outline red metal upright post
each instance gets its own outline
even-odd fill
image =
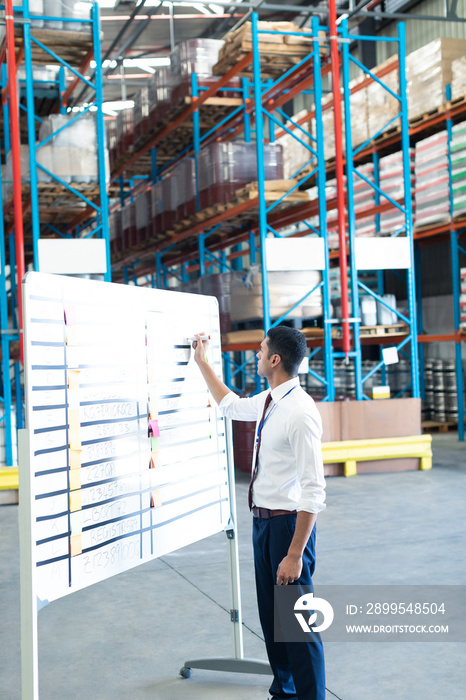
[[[22,280],[25,272],[23,222],[21,183],[20,152],[20,135],[18,101],[16,77],[16,67],[14,23],[12,0],[5,0],[6,42],[9,106],[11,145],[13,181],[13,194],[15,237],[15,244],[17,279],[18,325],[20,336],[20,344],[21,362],[23,362],[23,328],[22,305]]]
[[[349,305],[348,296],[348,286],[347,263],[345,203],[342,134],[341,101],[338,41],[336,19],[336,0],[329,0],[329,18],[330,40],[331,69],[334,110],[335,148],[338,222],[339,252],[340,276],[341,286],[343,350],[346,357],[350,351]]]

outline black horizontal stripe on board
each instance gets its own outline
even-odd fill
[[[122,481],[132,478],[139,479],[142,475],[140,471],[135,472],[120,476],[111,477],[94,482],[90,482],[85,484],[81,484],[81,490],[92,488],[110,483]]]
[[[69,510],[56,514],[53,514],[41,516],[36,517],[36,522],[44,522],[50,520],[58,519],[69,515]]]
[[[63,325],[64,327],[64,319],[58,319],[38,318],[31,318],[30,321],[32,323],[44,324]]]
[[[37,562],[35,567],[39,567],[48,565],[60,562],[61,561],[68,560],[70,557],[70,553],[63,555],[49,559]]]
[[[81,442],[82,446],[92,445],[104,442],[108,442],[121,439],[127,439],[131,436],[137,436],[139,431],[133,431],[133,432],[122,434],[124,435],[107,436],[100,438],[89,440],[82,440]]]
[[[51,448],[47,448],[40,450],[38,450],[34,452],[34,456],[40,456],[40,455],[52,453],[57,452],[68,449],[68,444],[60,446]]]
[[[135,451],[128,454],[102,458],[83,463],[81,463],[81,468],[90,467],[108,462],[112,462],[117,461],[122,459],[126,459],[134,457],[139,454],[139,451]]]
[[[64,472],[68,472],[69,470],[68,466],[63,466],[65,467],[59,467],[57,468],[40,471],[34,473],[34,477],[46,476],[47,475],[56,474]]]
[[[83,547],[82,554],[86,554],[101,548],[101,547],[112,544],[121,540],[131,537],[141,536],[144,532],[148,532],[150,528],[141,529],[140,527],[139,529],[129,533],[125,533],[119,536],[105,541],[84,549]],[[148,510],[144,511],[145,512],[149,511]]]
[[[173,347],[173,349],[191,349],[192,346],[189,344],[175,344]]]
[[[43,494],[36,494],[35,496],[35,500],[42,500],[48,498],[50,498],[63,495],[68,495],[69,491],[68,489],[58,491],[50,492]]]
[[[63,370],[63,371],[68,368],[66,364],[61,364],[59,365],[32,365],[31,368],[33,371],[54,370]]]
[[[36,434],[41,434],[49,432],[54,432],[62,430],[66,430],[68,426],[67,425],[64,425],[60,426],[54,426],[34,429],[33,433]]]
[[[90,525],[83,526],[82,531],[84,532],[88,532],[99,527],[102,527],[131,518],[140,516],[140,515],[150,511],[150,508],[143,508],[145,509],[140,509],[130,514],[116,517],[98,523],[94,523]],[[134,532],[140,532],[138,530]],[[105,545],[105,542],[101,543]]]
[[[59,404],[57,405],[51,405],[37,406],[33,406],[32,409],[33,411],[52,410],[57,410],[64,409],[68,408],[68,404]]]
[[[61,539],[70,537],[70,532],[68,531],[63,533],[54,535],[43,539],[41,540],[37,540],[35,544],[38,546],[52,542]]]
[[[80,406],[95,405],[101,404],[116,403],[137,403],[139,399],[131,398],[117,398],[109,399],[81,401],[80,402]]]
[[[67,390],[68,388],[66,384],[62,385],[58,385],[32,386],[32,391],[41,391],[60,390]]]
[[[124,422],[129,422],[141,419],[145,419],[143,418],[148,414],[142,414],[144,415],[138,414],[140,415],[128,416],[123,418],[119,418],[103,419],[91,421],[81,422],[80,425],[81,428],[97,425],[112,424]]]
[[[228,501],[227,497],[220,499],[216,499],[215,501],[205,504],[194,509],[188,512],[159,523],[152,524],[152,529],[157,529],[164,526],[176,521],[194,514],[195,513],[205,509],[219,504]]]
[[[97,508],[101,506],[127,498],[138,496],[143,493],[146,493],[154,489],[154,487],[150,488],[149,487],[146,489],[138,490],[133,492],[122,494],[108,498],[104,500],[99,501],[95,503],[87,504],[82,504],[82,511],[88,510],[92,508]]]
[[[49,347],[60,347],[65,348],[65,341],[41,341],[33,340],[28,343],[32,346]]]

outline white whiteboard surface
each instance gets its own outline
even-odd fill
[[[355,259],[356,269],[361,270],[406,269],[411,266],[410,242],[408,237],[391,237],[355,238]]]
[[[44,273],[69,274],[102,274],[106,272],[107,265],[106,254],[106,240],[90,238],[88,239],[39,239],[38,246],[39,269]]]
[[[218,376],[222,375],[218,303],[214,297],[155,290],[32,272],[23,281],[25,345],[25,393],[29,439],[34,585],[39,601],[51,601],[225,529],[230,515],[224,419],[211,398],[192,356],[187,338],[200,330],[211,334],[209,358]],[[153,436],[147,436],[151,419]]]
[[[324,270],[326,265],[325,262],[325,247],[324,240],[318,237],[286,238],[275,237],[266,239],[266,245],[267,267],[268,271],[293,271]]]

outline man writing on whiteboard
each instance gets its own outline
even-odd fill
[[[299,385],[298,369],[306,353],[306,339],[300,331],[282,325],[269,330],[257,354],[259,375],[267,379],[271,389],[249,398],[239,398],[217,377],[206,359],[207,341],[196,335],[194,357],[213,397],[225,416],[235,420],[256,421],[256,442],[251,481],[248,498],[253,517],[253,544],[258,608],[269,660],[274,676],[270,691],[272,698],[283,700],[325,700],[325,671],[322,641],[287,643],[274,641],[274,584],[311,586],[315,563],[315,525],[318,512],[325,508],[325,484],[320,440],[322,431],[320,415],[313,400]]]

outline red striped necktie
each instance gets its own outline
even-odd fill
[[[261,436],[267,409],[271,403],[272,399],[271,393],[269,393],[265,400],[264,408],[261,420],[259,424],[256,447],[255,462],[253,471],[250,482],[248,493],[248,501],[249,509],[252,510],[252,491],[253,483],[256,477],[258,468],[258,457],[261,441]]]

